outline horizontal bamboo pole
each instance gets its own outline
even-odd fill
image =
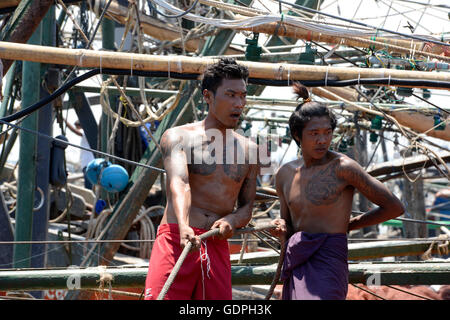
[[[0,271],[0,291],[19,290],[23,291],[53,289],[80,289],[97,288],[101,285],[105,288],[109,288],[109,284],[114,288],[129,288],[134,287],[143,288],[148,270],[148,266],[136,266],[138,267],[107,268],[95,267],[76,269],[78,268],[45,270],[38,270]],[[450,264],[439,262],[418,262],[414,263],[349,263],[349,283],[366,283],[369,278],[379,278],[379,285],[390,284],[408,284],[413,285],[450,284]],[[265,266],[232,266],[232,285],[270,284],[276,271],[276,264]]]
[[[5,42],[0,42],[0,58],[4,59],[19,60],[77,66],[84,68],[109,68],[150,71],[167,71],[171,72],[201,74],[209,64],[214,64],[218,60],[202,57],[172,56],[150,55],[131,53],[97,51],[81,49],[70,49]],[[392,78],[426,80],[445,82],[450,82],[450,73],[411,71],[379,68],[375,69],[365,68],[350,68],[323,66],[316,66],[242,61],[241,64],[249,68],[250,77],[264,79],[291,80],[342,80],[372,78]]]
[[[357,260],[376,259],[385,257],[400,256],[417,256],[422,254],[429,249],[430,246],[433,242],[433,240],[425,241],[409,241],[405,240],[399,241],[373,241],[365,243],[348,243],[348,260]],[[242,259],[242,264],[265,264],[276,263],[278,262],[279,254],[273,251],[269,251],[265,252],[255,252],[245,253]],[[231,254],[230,259],[232,264],[238,262],[241,254]],[[432,253],[434,254],[438,253],[436,246],[433,246]]]

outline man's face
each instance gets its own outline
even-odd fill
[[[320,117],[314,117],[308,122],[304,128],[302,133],[301,146],[303,155],[306,155],[314,159],[321,159],[326,155],[331,143],[332,139],[332,130],[330,118],[326,116]]]
[[[218,87],[215,93],[206,89],[203,92],[204,97],[209,106],[209,113],[226,128],[235,128],[237,125],[241,114],[246,104],[247,85],[243,79],[223,79],[221,84]]]

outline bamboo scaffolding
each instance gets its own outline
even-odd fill
[[[19,290],[23,291],[32,290],[59,289],[80,289],[97,288],[101,285],[108,288],[110,284],[112,288],[143,288],[148,271],[148,266],[108,268],[103,267],[77,268],[42,270],[6,270],[0,271],[0,290],[4,291],[13,290]],[[438,284],[450,284],[450,264],[439,262],[415,262],[410,263],[349,263],[349,283],[366,283],[370,278],[377,277],[380,285],[389,284],[427,285]],[[276,264],[264,266],[232,266],[232,285],[270,284],[273,278],[276,270]]]
[[[95,51],[82,49],[71,49],[4,42],[0,42],[0,58],[5,59],[33,61],[37,62],[77,66],[83,68],[110,68],[131,70],[160,71],[182,73],[201,74],[208,65],[217,60],[197,57],[152,55],[118,52]],[[446,73],[411,71],[379,68],[375,69],[363,68],[345,68],[325,66],[317,66],[253,62],[245,61],[239,63],[249,68],[250,77],[254,78],[267,79],[287,80],[291,81],[298,80],[343,80],[373,78],[378,79],[385,78],[415,79],[445,82],[450,82],[450,74]],[[425,88],[434,88],[432,85]]]

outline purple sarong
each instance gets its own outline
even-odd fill
[[[336,234],[318,233],[296,232],[288,241],[281,275],[281,279],[284,283],[282,294],[282,300],[345,300],[348,289],[348,253],[347,236],[343,233]]]

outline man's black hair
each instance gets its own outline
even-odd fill
[[[237,63],[235,59],[231,58],[221,58],[218,62],[212,65],[208,66],[203,75],[201,87],[201,90],[207,89],[215,94],[217,89],[220,85],[222,83],[222,79],[243,79],[246,83],[249,75],[248,68],[244,66]]]
[[[301,104],[297,106],[295,110],[290,117],[289,122],[289,126],[291,134],[298,146],[300,147],[299,142],[294,138],[294,134],[302,141],[302,134],[303,130],[309,121],[314,117],[320,117],[325,116],[329,118],[332,129],[333,131],[336,127],[337,122],[335,116],[331,110],[325,105],[321,103],[317,102],[307,102]]]

